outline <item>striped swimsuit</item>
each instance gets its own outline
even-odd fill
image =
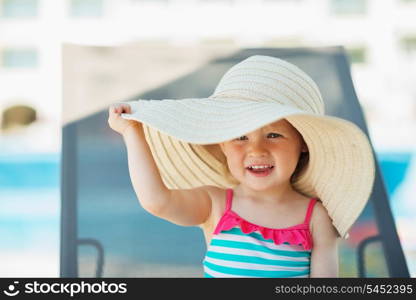
[[[282,229],[274,229],[260,226],[244,220],[231,209],[232,204],[233,190],[228,188],[226,200],[226,209],[216,227],[214,234],[203,261],[204,271],[204,277],[210,278],[219,277],[270,277],[274,278],[291,277],[309,277],[312,242],[312,238],[309,229],[309,224],[313,208],[317,200],[311,197],[304,222],[305,223]]]

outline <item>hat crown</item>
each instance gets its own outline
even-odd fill
[[[256,55],[248,58],[230,68],[223,76],[218,84],[214,93],[210,98],[237,98],[251,101],[270,102],[276,102],[283,105],[297,108],[306,112],[323,115],[324,113],[324,105],[321,94],[317,85],[306,73],[294,65],[278,58],[268,56]]]

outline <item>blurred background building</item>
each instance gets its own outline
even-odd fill
[[[0,0],[0,223],[5,220],[0,231],[10,238],[10,247],[0,246],[0,257],[7,262],[0,269],[0,276],[57,276],[59,268],[59,158],[62,125],[103,109],[111,103],[120,101],[187,73],[213,58],[233,52],[240,48],[271,47],[314,47],[343,45],[348,51],[357,94],[365,113],[371,138],[377,152],[387,153],[402,166],[400,181],[416,181],[416,171],[406,173],[416,146],[416,0],[131,0]],[[416,253],[416,231],[409,231],[408,218],[400,222],[400,212],[416,211],[416,199],[409,200],[411,187],[404,185],[396,190],[400,196],[393,206],[397,218],[399,234],[407,244],[406,254]],[[34,224],[41,219],[49,222],[39,226],[38,236],[23,244],[19,239],[26,234],[25,224]],[[147,62],[145,76],[135,77],[134,68]],[[56,263],[50,264],[51,254],[45,255],[40,243],[45,240]],[[45,175],[34,184],[33,177],[39,167]],[[15,248],[32,253],[28,256],[17,253]],[[128,62],[117,58],[132,57]],[[33,265],[33,271],[27,268],[28,263]],[[31,209],[36,202],[37,208]]]

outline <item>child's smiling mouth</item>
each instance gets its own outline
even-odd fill
[[[274,165],[270,164],[253,164],[246,167],[246,168],[250,173],[251,174],[257,177],[264,177],[269,175],[273,170],[274,169]]]

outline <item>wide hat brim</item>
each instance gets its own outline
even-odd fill
[[[228,98],[209,98],[199,99],[163,100],[141,100],[128,102],[132,109],[131,114],[122,114],[123,118],[142,122],[148,143],[163,180],[169,189],[187,189],[205,185],[212,185],[224,188],[234,187],[236,183],[226,175],[224,168],[225,159],[216,144],[232,139],[284,118],[288,121],[299,131],[308,147],[309,153],[309,161],[306,167],[293,183],[293,188],[308,197],[317,197],[321,200],[341,237],[347,237],[348,231],[365,207],[372,190],[375,174],[375,166],[372,148],[366,135],[353,123],[343,119],[307,112],[303,109],[274,102],[266,102]]]

